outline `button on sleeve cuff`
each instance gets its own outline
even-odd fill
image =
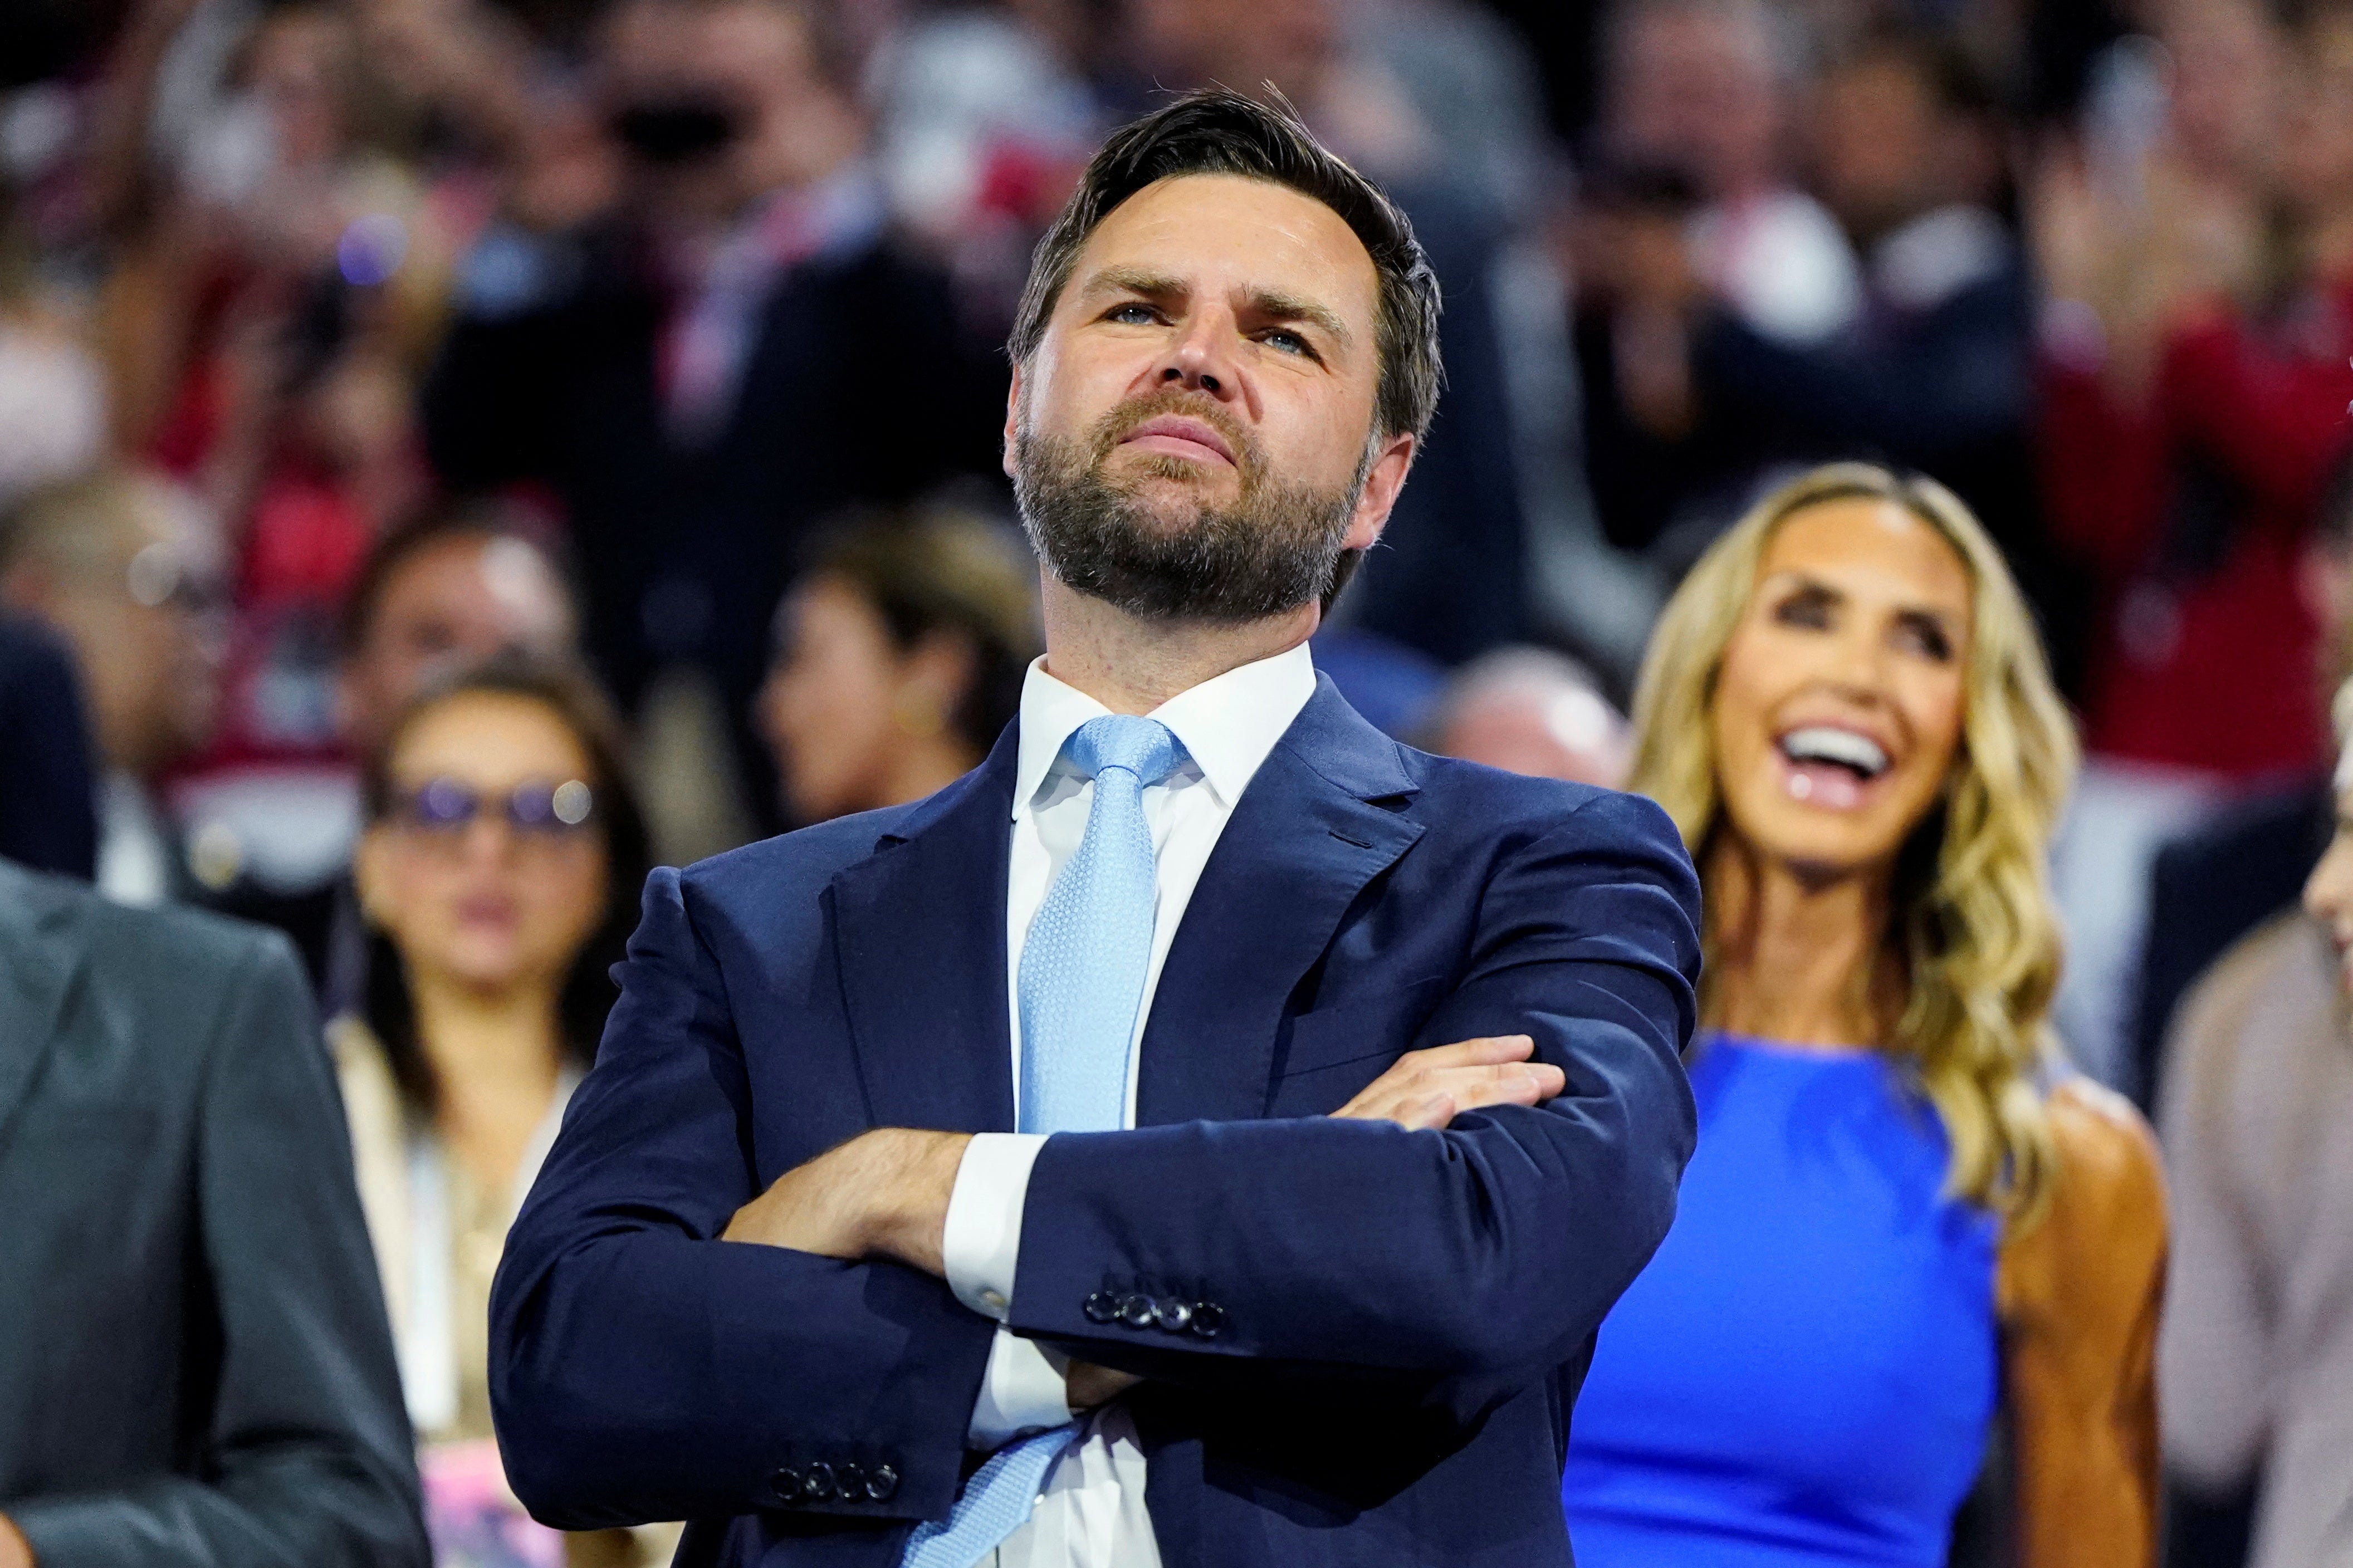
[[[1001,1323],[1007,1317],[1018,1268],[1022,1220],[1030,1170],[1047,1139],[1042,1134],[984,1133],[972,1136],[961,1159],[945,1215],[943,1237],[944,1273],[954,1294],[968,1310]],[[991,1360],[992,1373],[1002,1347],[1002,1341]]]

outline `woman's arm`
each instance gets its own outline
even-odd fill
[[[2045,1218],[2005,1245],[1997,1291],[2004,1332],[2005,1382],[2018,1444],[2016,1535],[2022,1568],[2138,1568],[2155,1562],[2158,1508],[2158,1429],[2154,1358],[2167,1247],[2166,1199],[2154,1138],[2127,1101],[2085,1080],[2073,1080],[2053,1092],[2050,1108],[2061,1159],[2052,1205]]]

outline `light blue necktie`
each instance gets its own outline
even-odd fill
[[[1019,1131],[1042,1133],[1118,1130],[1124,1121],[1129,1047],[1150,962],[1156,889],[1155,855],[1142,804],[1143,790],[1165,781],[1185,755],[1171,731],[1155,720],[1105,715],[1083,724],[1065,744],[1063,756],[1094,784],[1087,826],[1079,848],[1057,876],[1024,941],[1018,976],[1021,1028]],[[967,1481],[946,1522],[920,1524],[902,1558],[902,1568],[969,1568],[1026,1522],[1052,1463],[1079,1434],[1076,1422],[1008,1444],[989,1458]]]

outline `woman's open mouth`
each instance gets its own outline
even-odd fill
[[[1783,732],[1776,742],[1785,792],[1792,798],[1808,805],[1833,810],[1852,810],[1865,803],[1873,786],[1889,773],[1893,762],[1883,744],[1858,731],[1840,726],[1810,724]]]

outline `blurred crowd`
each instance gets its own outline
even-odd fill
[[[791,826],[922,796],[976,763],[1011,717],[1039,639],[1034,580],[1000,464],[1008,331],[1034,244],[1103,133],[1171,91],[1210,83],[1277,93],[1408,208],[1443,281],[1446,395],[1387,538],[1317,639],[1317,661],[1368,718],[1409,742],[1525,772],[1615,784],[1629,765],[1625,692],[1664,593],[1765,486],[1822,458],[1867,456],[1945,480],[1989,522],[2034,605],[2091,758],[2053,858],[2070,943],[2059,1026],[2085,1070],[2163,1111],[2170,1155],[2228,1113],[2213,1057],[2270,984],[2238,944],[2292,906],[2333,821],[2327,696],[2353,668],[2353,4],[2330,0],[15,0],[0,16],[0,855],[88,877],[124,902],[190,901],[278,924],[297,941],[331,1027],[412,1415],[454,1497],[489,1437],[480,1311],[502,1234],[596,1034],[642,874]],[[2237,1562],[2265,1422],[2217,1398],[2170,1407],[2178,1563]],[[2265,1298],[2260,1226],[2222,1220],[2214,1292]],[[571,1544],[573,1561],[635,1562],[659,1545],[621,1534]]]

